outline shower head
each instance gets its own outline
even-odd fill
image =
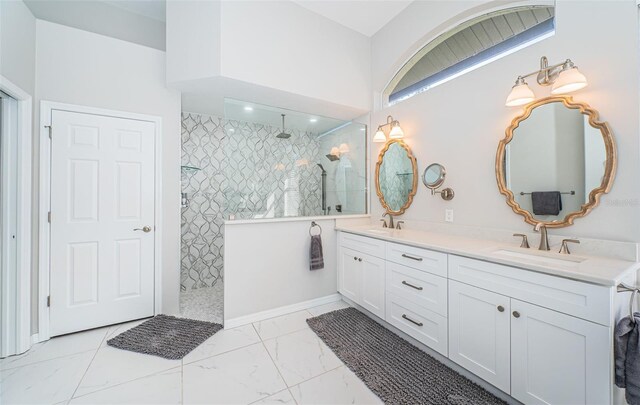
[[[280,139],[287,139],[291,137],[291,134],[285,132],[285,114],[281,114],[282,118],[282,132],[275,136]]]
[[[326,172],[322,165],[319,163],[316,165],[319,166],[322,171],[323,174],[327,173]]]

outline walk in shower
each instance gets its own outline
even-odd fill
[[[182,116],[182,189],[181,304],[183,316],[220,322],[222,318],[222,295],[224,278],[223,235],[225,221],[232,221],[362,214],[366,214],[366,126],[360,123],[343,121],[320,116],[235,100],[226,99],[224,109],[224,118],[185,111]]]

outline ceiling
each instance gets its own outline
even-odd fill
[[[225,119],[245,122],[262,124],[277,128],[282,128],[282,114],[285,114],[285,132],[294,129],[317,134],[321,134],[335,129],[349,122],[295,111],[227,98],[224,102],[224,115]]]
[[[371,37],[392,19],[407,7],[414,0],[375,0],[371,1],[355,0],[292,0],[299,5],[349,28],[365,35]]]
[[[162,22],[166,22],[166,0],[103,0],[103,2],[130,12]]]
[[[36,18],[47,21],[139,44],[161,50],[165,50],[165,12],[166,4],[165,0],[94,0],[88,1],[66,0],[23,0]]]
[[[181,1],[175,0],[23,0],[36,18],[131,42],[161,50],[166,50],[165,40],[166,1]],[[410,4],[413,0],[290,0],[313,12],[367,36],[372,36],[393,18]]]

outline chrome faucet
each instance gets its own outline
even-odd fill
[[[384,222],[388,227],[393,229],[394,227],[394,219],[393,215],[388,212],[385,212],[382,216],[384,221],[384,217],[386,216],[390,217],[389,218],[388,224],[386,221]]]
[[[538,249],[544,251],[548,251],[550,250],[548,238],[548,234],[547,229],[544,223],[540,222],[538,222],[534,227],[534,231],[536,232],[540,232],[541,236],[540,237],[540,244]]]

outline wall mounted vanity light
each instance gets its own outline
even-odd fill
[[[373,138],[373,142],[378,143],[383,143],[387,141],[387,138],[383,130],[383,127],[390,126],[389,139],[401,139],[404,137],[404,133],[398,121],[394,119],[391,115],[388,115],[386,124],[379,125],[377,130]]]
[[[549,66],[547,57],[543,56],[540,60],[540,69],[536,71],[523,75],[519,75],[506,100],[505,105],[511,107],[525,105],[535,100],[535,95],[525,80],[525,78],[535,75],[538,84],[542,86],[547,86],[551,85],[551,93],[554,95],[563,94],[579,90],[587,86],[588,84],[586,77],[580,72],[573,62],[569,59],[561,63]]]

